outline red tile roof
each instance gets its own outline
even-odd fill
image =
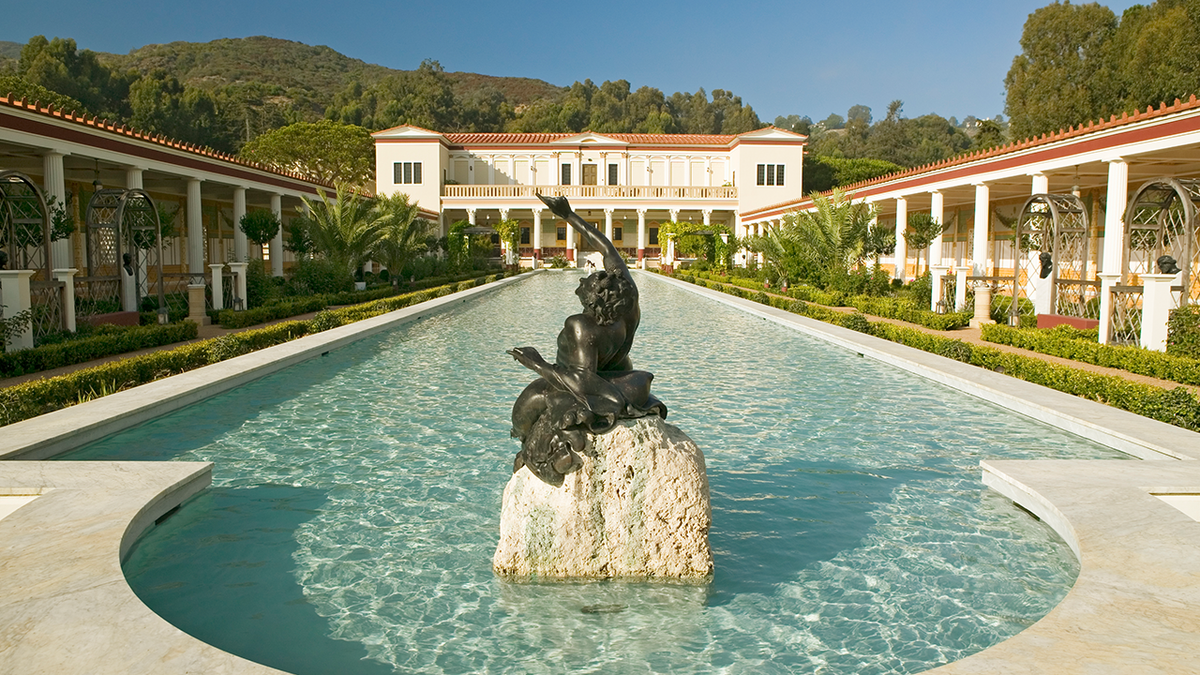
[[[326,187],[334,187],[298,173],[274,168],[209,148],[187,143],[160,135],[147,133],[92,116],[76,115],[74,111],[66,113],[52,105],[42,107],[40,101],[29,102],[25,98],[15,99],[14,94],[8,92],[0,96],[0,105],[32,112],[105,131],[227,162],[240,165]]]
[[[971,151],[933,163],[906,169],[872,179],[840,187],[841,192],[850,193],[863,188],[973,162],[992,158],[1087,135],[1155,118],[1200,108],[1200,102],[1194,93],[1186,102],[1176,98],[1173,104],[1169,106],[1163,101],[1157,109],[1151,106],[1131,114],[1124,112],[1119,116],[1112,114],[1108,120],[1088,121],[1086,125],[1072,126],[1052,134],[1043,133],[1040,137],[1029,138],[984,150]],[[757,213],[798,206],[809,201],[811,197],[805,196],[800,198],[745,212],[747,216]],[[826,191],[826,196],[833,191]]]
[[[449,143],[456,145],[497,144],[546,144],[581,135],[591,133],[631,144],[666,145],[728,145],[738,137],[734,135],[675,134],[637,134],[582,132],[578,133],[449,133],[443,134]]]

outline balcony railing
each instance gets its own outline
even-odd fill
[[[676,200],[680,199],[737,200],[737,187],[678,187],[656,186],[550,186],[524,185],[447,185],[442,188],[443,197],[490,198],[536,198],[536,194],[548,196],[565,196],[569,198],[612,198]]]

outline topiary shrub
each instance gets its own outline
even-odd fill
[[[1200,305],[1188,305],[1177,309],[1172,312],[1168,321],[1168,340],[1167,351],[1172,355],[1195,359],[1200,359]]]
[[[309,322],[309,331],[313,333],[325,331],[341,326],[342,322],[336,314],[330,310],[323,310],[318,312]]]
[[[948,340],[939,343],[935,346],[934,353],[939,355],[966,363],[971,363],[973,355],[973,350],[971,345],[960,340]]]
[[[856,312],[850,314],[844,315],[844,318],[839,322],[843,327],[863,333],[868,334],[873,334],[872,324],[863,314]]]

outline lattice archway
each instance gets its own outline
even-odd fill
[[[157,297],[157,307],[160,313],[166,310],[162,264],[161,223],[156,204],[150,195],[141,189],[99,189],[92,197],[87,207],[86,225],[87,229],[86,246],[87,264],[86,275],[78,278],[77,289],[82,314],[93,315],[119,311],[140,311],[145,297]]]
[[[1040,285],[1051,297],[1043,303],[1054,314],[1079,318],[1098,319],[1100,283],[1089,278],[1088,259],[1088,246],[1090,227],[1087,208],[1080,198],[1072,194],[1038,194],[1029,198],[1023,206],[1014,228],[1014,271],[1011,285],[1010,322],[1017,323],[1019,315],[1031,309],[1041,278],[1044,254],[1049,256],[1048,283]]]
[[[32,323],[35,341],[49,334],[66,329],[66,312],[73,310],[64,306],[64,283],[53,279],[54,264],[51,245],[52,235],[50,212],[41,191],[29,177],[18,171],[0,171],[0,246],[7,256],[7,268],[32,270],[36,273],[30,278],[30,298],[33,315]]]
[[[1181,304],[1200,304],[1200,223],[1196,222],[1200,203],[1200,181],[1164,177],[1148,181],[1139,188],[1130,202],[1125,215],[1126,225],[1120,272],[1122,285],[1141,286],[1139,275],[1157,272],[1156,261],[1165,254],[1174,258],[1181,271]]]

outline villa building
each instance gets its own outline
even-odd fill
[[[734,234],[745,234],[739,215],[801,195],[805,136],[771,127],[736,135],[556,133],[441,133],[412,126],[401,126],[374,133],[376,148],[376,184],[379,195],[404,192],[439,221],[443,235],[452,222],[465,221],[481,228],[505,219],[521,223],[520,256],[527,262],[559,256],[575,261],[578,246],[573,229],[551,215],[535,195],[568,196],[573,208],[590,222],[602,223],[606,234],[629,258],[657,260],[663,252],[657,235],[660,222],[685,221],[721,227]]]

